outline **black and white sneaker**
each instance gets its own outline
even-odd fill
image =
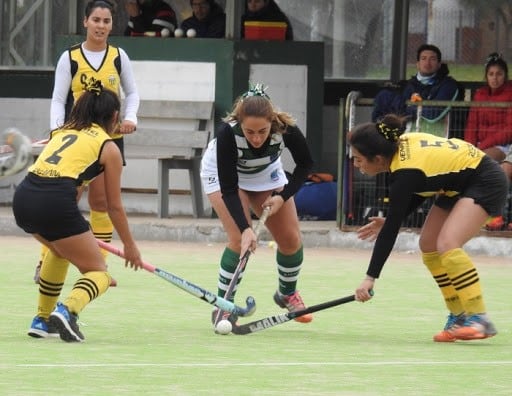
[[[77,322],[77,315],[70,313],[67,307],[63,303],[58,303],[54,311],[50,314],[49,323],[57,329],[62,340],[68,342],[83,342],[85,338],[79,329]]]

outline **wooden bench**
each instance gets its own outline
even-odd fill
[[[210,138],[210,133],[207,129],[209,122],[213,120],[214,102],[148,100],[141,100],[138,115],[139,120],[136,132],[125,136],[125,156],[128,163],[132,159],[154,159],[158,161],[157,190],[157,213],[159,218],[168,217],[169,213],[169,190],[170,170],[177,169],[188,169],[194,217],[205,217],[200,176],[200,164],[201,158]]]

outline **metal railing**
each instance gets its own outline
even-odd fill
[[[364,175],[354,168],[351,154],[346,139],[347,132],[357,124],[370,121],[373,104],[373,98],[364,98],[360,92],[354,91],[340,100],[339,108],[338,161],[338,204],[337,225],[342,230],[349,230],[367,223],[368,217],[377,215],[386,216],[388,200],[388,184],[386,173],[375,176]],[[472,112],[483,112],[491,125],[494,117],[498,121],[510,115],[512,120],[512,103],[502,102],[446,101],[423,101],[421,102],[407,102],[407,105],[416,106],[416,119],[408,124],[408,131],[413,132],[417,131],[433,133],[440,136],[453,137],[464,139],[464,135],[470,133],[471,125],[467,125],[468,115]],[[429,198],[405,219],[402,226],[415,229],[421,227],[435,198]],[[443,118],[433,121],[424,118],[425,109],[444,107],[450,109]],[[503,209],[503,214],[506,224],[512,223],[512,205],[510,195],[506,205]]]

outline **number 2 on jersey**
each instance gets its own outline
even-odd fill
[[[56,165],[62,158],[59,154],[64,150],[71,145],[77,140],[78,136],[76,135],[67,135],[62,138],[63,144],[56,150],[47,158],[44,160],[49,163]]]

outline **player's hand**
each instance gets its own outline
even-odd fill
[[[122,134],[129,134],[133,133],[136,129],[136,124],[131,121],[127,120],[124,120],[120,123],[119,128],[119,133]]]
[[[362,282],[355,292],[355,297],[357,301],[364,302],[369,300],[372,298],[373,294],[372,290],[374,289],[375,279],[371,278],[372,277],[367,276]]]
[[[385,217],[369,217],[370,222],[367,224],[361,227],[357,230],[357,234],[359,239],[364,240],[374,241],[377,237],[385,221]]]
[[[124,245],[124,250],[123,248],[125,259],[125,266],[128,267],[128,266],[134,269],[135,271],[143,267],[142,259],[139,251],[136,245],[134,244],[130,244],[132,245]]]
[[[269,217],[276,213],[280,210],[284,203],[284,200],[281,195],[275,194],[277,195],[270,196],[263,202],[262,207],[263,208],[269,207],[270,209],[269,213]]]
[[[251,227],[247,227],[243,232],[241,238],[241,256],[243,256],[248,250],[252,252],[256,251],[257,243],[257,239],[256,235]]]

